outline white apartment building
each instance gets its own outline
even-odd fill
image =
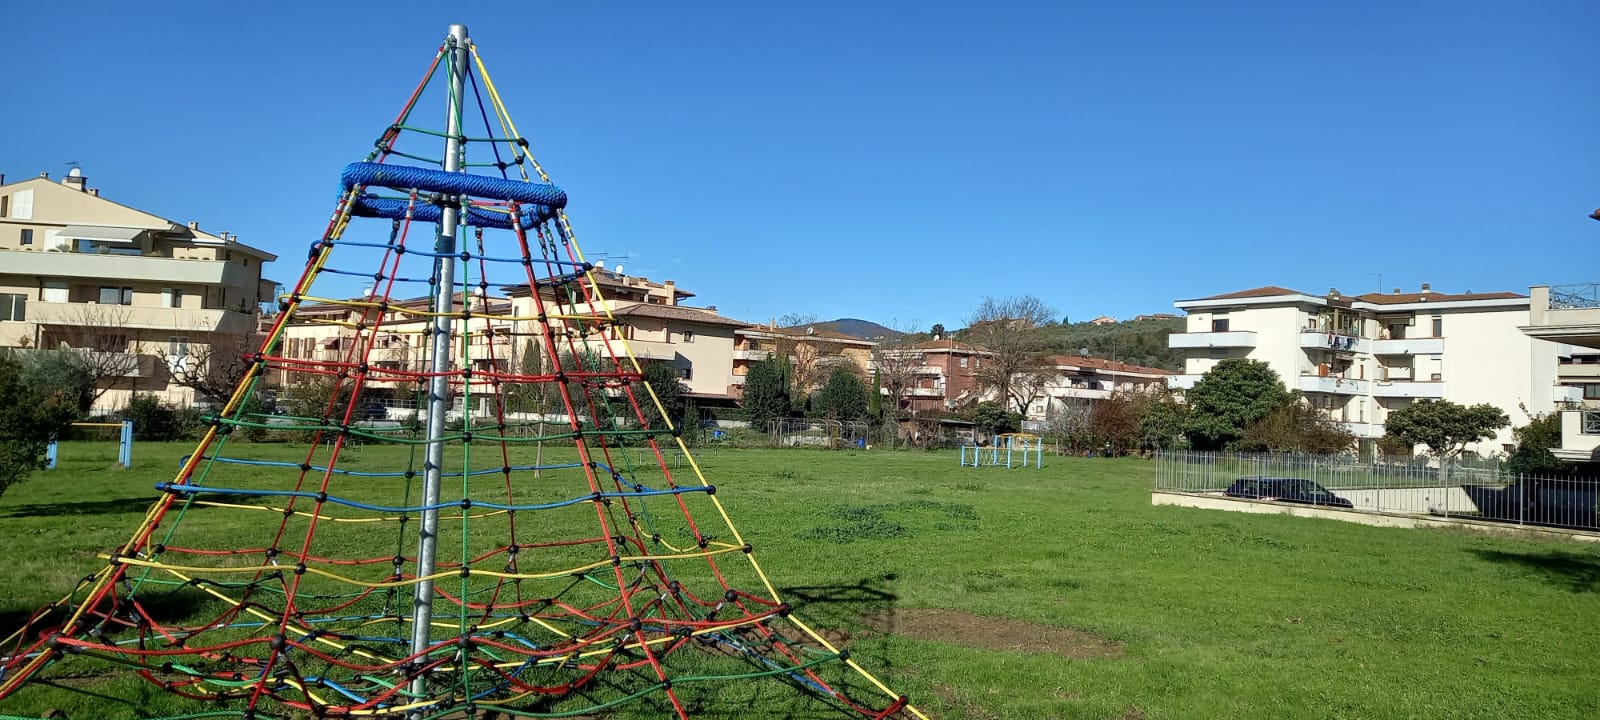
[[[1187,313],[1187,331],[1169,336],[1169,347],[1185,350],[1185,371],[1168,382],[1175,389],[1189,389],[1203,374],[1223,359],[1246,358],[1268,363],[1291,390],[1297,389],[1360,439],[1380,438],[1388,414],[1419,399],[1445,399],[1462,404],[1488,403],[1505,411],[1515,427],[1525,424],[1529,416],[1551,411],[1564,392],[1555,385],[1557,344],[1531,338],[1520,330],[1530,319],[1530,298],[1510,292],[1448,294],[1435,292],[1425,283],[1419,292],[1346,296],[1335,290],[1318,296],[1273,285],[1174,303]],[[1513,440],[1509,427],[1473,449],[1485,454],[1507,451]]]
[[[1039,388],[1039,396],[1030,403],[1025,417],[1030,421],[1043,422],[1073,408],[1087,409],[1096,402],[1108,399],[1115,393],[1139,393],[1164,385],[1173,374],[1164,370],[1086,356],[1061,355],[1049,359],[1054,371]]]
[[[1532,339],[1559,343],[1556,392],[1561,415],[1562,445],[1551,452],[1563,459],[1576,462],[1600,463],[1600,282],[1562,286],[1536,286],[1530,289],[1531,303],[1530,319],[1522,329]]]
[[[256,332],[260,302],[272,300],[273,282],[262,279],[262,266],[277,256],[243,243],[230,234],[202,232],[197,222],[182,224],[105,199],[77,169],[58,182],[45,175],[8,185],[0,175],[0,347],[80,351],[99,375],[98,413],[121,409],[133,393],[151,393],[172,404],[187,406],[197,401],[193,390],[176,381],[174,375],[204,373],[213,348],[236,349]]]

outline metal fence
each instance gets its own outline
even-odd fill
[[[1600,307],[1600,283],[1591,282],[1556,286],[1552,286],[1549,290],[1549,304],[1551,309],[1583,309]]]
[[[1600,480],[1567,475],[1553,476],[1515,475],[1494,459],[1467,459],[1441,466],[1421,458],[1399,458],[1365,461],[1353,456],[1163,452],[1156,457],[1154,490],[1230,497],[1245,500],[1267,500],[1363,511],[1424,515],[1600,531],[1597,496]]]

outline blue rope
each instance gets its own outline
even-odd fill
[[[393,219],[405,219],[409,210],[412,220],[419,222],[439,222],[442,216],[442,209],[438,206],[425,203],[413,204],[406,200],[361,195],[351,205],[351,214],[360,217],[371,217]],[[468,205],[464,220],[465,224],[475,227],[512,229],[509,213],[492,211]],[[522,229],[527,230],[555,217],[555,212],[549,206],[535,204],[522,207],[519,216],[519,223]]]
[[[346,190],[356,185],[389,187],[393,189],[426,191],[548,206],[553,209],[565,208],[567,201],[566,193],[554,185],[509,180],[480,175],[411,166],[358,162],[347,165],[341,173],[341,181]]]
[[[310,465],[303,466],[298,463],[280,461],[250,460],[237,458],[204,456],[200,459],[222,463],[300,469],[322,473],[330,472],[329,468],[320,466]],[[508,471],[557,470],[583,467],[583,463],[568,463],[545,465],[521,465],[471,471],[468,476],[500,474]],[[380,472],[332,469],[331,474],[375,478],[382,477],[406,477],[409,473],[402,471]],[[442,477],[461,477],[461,472],[441,473]],[[187,462],[187,457],[182,461]]]

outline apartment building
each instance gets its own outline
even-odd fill
[[[1173,373],[1164,370],[1086,356],[1061,355],[1050,358],[1050,365],[1054,371],[1040,387],[1038,397],[1030,403],[1026,416],[1029,421],[1045,421],[1071,408],[1083,408],[1109,398],[1115,393],[1147,392],[1165,387]]]
[[[80,351],[98,376],[100,394],[94,411],[111,412],[124,406],[133,393],[151,393],[170,403],[186,406],[196,403],[195,392],[177,380],[210,372],[214,349],[231,353],[256,332],[260,303],[272,300],[274,284],[262,277],[263,266],[277,256],[243,243],[231,234],[203,232],[197,222],[180,223],[105,199],[77,168],[57,182],[47,175],[7,184],[0,175],[0,347]]]
[[[640,360],[671,363],[689,393],[703,407],[734,404],[743,378],[735,378],[735,331],[749,323],[721,316],[715,306],[691,307],[681,303],[695,294],[677,286],[672,280],[655,283],[645,277],[624,276],[620,268],[613,270],[597,267],[592,274],[601,298],[577,305],[579,313],[602,315],[608,312],[621,323],[602,332],[605,338],[626,340],[633,355]],[[512,305],[512,315],[527,318],[537,315],[537,306],[527,285],[502,287]],[[537,337],[537,322],[520,320],[512,332],[519,337]],[[554,290],[540,290],[546,308],[555,305]],[[590,331],[591,338],[598,340],[602,335]],[[563,326],[558,319],[552,326]],[[614,351],[623,354],[620,345]]]
[[[735,331],[736,342],[733,369],[733,383],[741,397],[744,378],[755,363],[765,359],[773,352],[783,353],[790,358],[792,371],[806,393],[819,389],[837,368],[847,369],[865,380],[871,377],[873,355],[878,343],[835,331],[808,326],[776,327],[774,322],[766,325],[749,325]]]
[[[1273,285],[1174,303],[1187,313],[1187,331],[1169,336],[1169,347],[1185,351],[1185,372],[1170,379],[1170,387],[1186,390],[1221,359],[1246,358],[1268,363],[1286,383],[1362,439],[1380,438],[1388,414],[1419,399],[1444,399],[1463,404],[1488,403],[1504,410],[1516,425],[1525,424],[1528,415],[1550,411],[1563,392],[1556,389],[1556,344],[1526,336],[1519,328],[1530,324],[1530,298],[1510,292],[1448,294],[1434,291],[1425,283],[1419,291],[1344,296],[1335,289],[1318,296]],[[1473,449],[1483,453],[1502,452],[1513,443],[1510,428]]]
[[[901,409],[913,412],[950,411],[977,400],[980,391],[975,374],[991,354],[985,349],[948,338],[937,338],[908,347],[884,351],[885,361],[904,369],[908,382],[901,402]]]
[[[1557,408],[1561,415],[1562,439],[1561,448],[1551,451],[1562,459],[1577,462],[1600,463],[1600,282],[1558,286],[1536,286],[1530,289],[1530,316],[1522,331],[1536,341],[1560,343],[1556,379]]]
[[[431,363],[431,345],[427,331],[432,326],[432,318],[422,314],[431,307],[432,298],[421,297],[389,302],[390,309],[382,314],[366,306],[368,297],[351,298],[351,304],[327,303],[304,303],[296,310],[293,320],[284,327],[279,353],[291,363],[296,360],[320,362],[358,362],[364,357],[378,372],[363,382],[363,397],[406,407],[418,390],[417,384],[397,375],[384,373],[428,371]],[[457,294],[454,300],[457,308],[468,308],[481,319],[453,325],[449,362],[454,370],[469,365],[473,370],[504,372],[517,367],[522,347],[513,335],[513,322],[487,318],[512,315],[510,299],[482,294]]]

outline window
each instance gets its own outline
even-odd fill
[[[1217,359],[1219,360],[1228,358],[1228,348],[1217,348],[1213,347],[1208,349],[1208,357],[1212,359]]]
[[[7,217],[9,213],[10,196],[0,196],[0,218]]]
[[[959,360],[959,366],[962,368],[968,368],[968,357],[961,357]]]
[[[20,232],[20,245],[24,246],[33,245],[34,233],[32,229],[22,229]]]
[[[1592,383],[1583,385],[1583,397],[1586,399],[1600,399],[1600,384]]]
[[[25,313],[26,295],[20,294],[0,294],[0,321],[25,321]]]
[[[163,307],[170,308],[183,308],[183,293],[182,289],[168,288],[162,290]]]
[[[1211,332],[1228,332],[1230,324],[1228,317],[1224,316],[1214,317],[1211,324]]]
[[[187,357],[189,353],[189,347],[187,337],[174,336],[169,338],[169,342],[168,353],[170,357],[177,358]]]
[[[11,217],[21,220],[32,220],[33,196],[33,189],[17,191],[13,196],[13,201],[11,209]]]
[[[131,287],[115,287],[101,286],[99,293],[99,304],[104,305],[132,305],[133,293]]]
[[[1443,334],[1442,330],[1443,326],[1442,317],[1438,316],[1434,316],[1432,319],[1432,325],[1433,337],[1438,338],[1442,338]]]
[[[695,336],[693,331],[685,330],[681,332],[682,343],[693,343]]]
[[[692,380],[692,368],[681,368],[679,373],[680,379],[685,380]]]
[[[67,283],[46,282],[42,290],[41,299],[45,302],[64,303],[69,302],[69,289]]]

